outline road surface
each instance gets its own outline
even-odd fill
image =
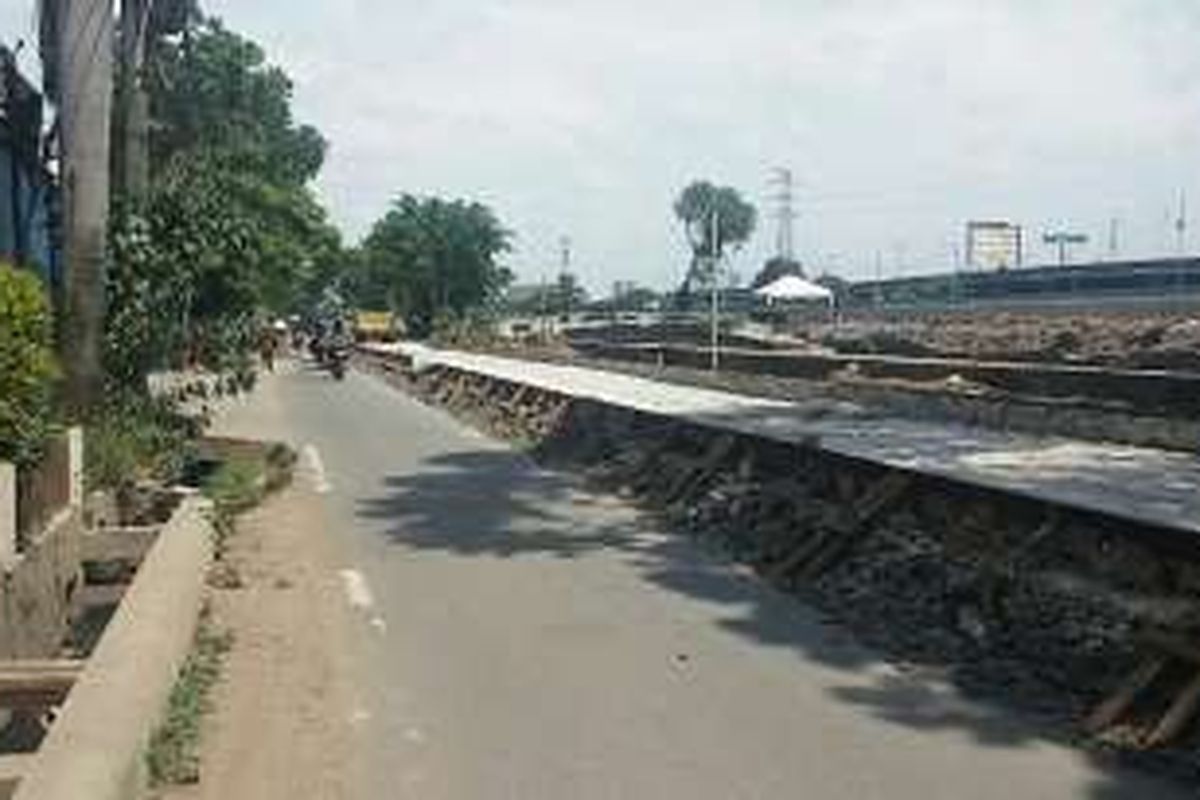
[[[1110,770],[1086,754],[1050,742],[1001,711],[966,702],[941,683],[898,673],[800,605],[680,538],[664,536],[618,500],[585,492],[566,477],[541,471],[524,456],[399,393],[373,377],[353,372],[342,384],[302,367],[270,378],[250,403],[230,413],[261,435],[285,436],[302,449],[301,479],[324,498],[324,523],[342,562],[333,565],[352,624],[362,628],[360,707],[344,711],[360,732],[367,796],[432,800],[520,800],[802,798],[937,800],[1036,798],[1170,798],[1184,794],[1144,776]]]

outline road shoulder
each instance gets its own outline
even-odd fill
[[[200,784],[173,788],[161,795],[166,800],[173,798],[347,798],[359,796],[356,733],[361,715],[356,697],[356,637],[338,580],[336,548],[325,530],[322,497],[299,481],[240,518],[225,557],[224,588],[210,589],[214,629],[231,631],[234,640],[213,698],[213,712],[205,718],[201,749]]]

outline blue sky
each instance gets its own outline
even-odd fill
[[[351,238],[362,233],[398,191],[468,196],[491,203],[519,238],[511,264],[526,281],[555,270],[558,237],[571,236],[578,272],[593,290],[605,290],[618,278],[662,286],[681,277],[687,254],[669,205],[684,183],[702,177],[737,186],[765,212],[770,168],[786,164],[797,174],[797,250],[811,267],[867,278],[879,252],[886,275],[947,268],[968,218],[1007,218],[1026,225],[1032,240],[1051,228],[1068,227],[1090,233],[1095,255],[1106,249],[1109,218],[1118,217],[1124,255],[1149,255],[1174,251],[1171,221],[1181,188],[1200,212],[1200,6],[1188,0],[618,0],[207,0],[204,7],[258,40],[295,79],[298,116],[321,127],[332,146],[318,189]],[[764,213],[757,236],[732,265],[747,278],[772,248],[773,228]],[[27,17],[26,0],[0,0],[0,33],[9,40]],[[1200,249],[1200,213],[1188,237]],[[1051,256],[1038,244],[1030,260]]]

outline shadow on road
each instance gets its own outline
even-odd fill
[[[444,453],[426,458],[413,473],[385,477],[381,496],[361,500],[357,514],[383,524],[388,538],[404,547],[472,558],[578,558],[603,549],[624,559],[654,586],[730,609],[720,624],[726,630],[765,646],[787,648],[800,658],[848,673],[845,685],[830,688],[830,696],[916,733],[953,729],[968,734],[981,745],[1025,749],[1049,738],[1048,732],[1006,710],[968,699],[940,683],[882,668],[880,658],[854,642],[839,626],[822,620],[818,612],[773,589],[682,535],[663,535],[651,515],[637,512],[615,497],[583,490],[580,479],[540,468],[524,455],[511,450],[486,448]],[[1151,776],[1114,765],[1108,757],[1092,756],[1101,777],[1087,794],[1096,800],[1183,796]]]

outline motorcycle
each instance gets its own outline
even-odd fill
[[[348,348],[341,346],[333,346],[326,349],[325,356],[326,365],[334,379],[340,381],[344,379],[349,358],[349,352]]]

